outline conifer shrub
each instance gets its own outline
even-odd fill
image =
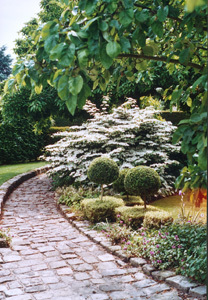
[[[142,206],[136,206],[138,205],[131,207],[126,206],[122,206],[115,209],[116,215],[119,215],[120,219],[126,224],[134,229],[137,229],[141,227],[142,226],[145,215],[148,212],[160,212],[161,210],[153,206],[149,205],[147,205],[146,209]]]
[[[129,170],[130,169],[127,168],[123,169],[119,171],[119,175],[117,179],[116,178],[116,182],[115,180],[113,184],[113,188],[116,192],[123,193],[127,193],[124,186],[124,180],[126,175]]]
[[[164,211],[149,211],[145,213],[143,222],[143,226],[147,228],[160,228],[162,224],[163,225],[169,225],[173,222],[173,218],[168,212]]]
[[[88,178],[93,182],[99,184],[101,184],[101,201],[103,198],[103,184],[109,184],[113,182],[118,178],[119,174],[119,169],[117,164],[112,159],[105,157],[99,157],[95,159],[94,159],[90,165],[87,172]]]
[[[110,221],[115,221],[116,219],[115,209],[120,206],[124,206],[124,203],[122,199],[117,198],[109,196],[105,196],[103,201],[100,199],[85,199],[81,201],[81,208],[83,212],[86,219],[93,223],[103,222],[107,220]]]
[[[161,183],[159,174],[153,169],[149,167],[143,166],[139,166],[129,170],[125,177],[124,182],[124,186],[128,193],[132,195],[136,195],[141,196],[144,201],[144,208],[146,208],[146,197],[154,194],[159,190]]]

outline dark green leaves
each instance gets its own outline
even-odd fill
[[[120,12],[119,17],[120,23],[125,27],[127,27],[131,22],[132,24],[133,16],[134,18],[134,13],[133,9],[127,9],[125,10]]]
[[[115,42],[109,42],[106,47],[106,51],[108,55],[112,58],[113,58],[117,57],[120,53],[121,52],[121,48],[120,44],[114,41]]]
[[[87,66],[89,53],[88,49],[83,49],[79,51],[78,52],[78,59],[80,66]]]
[[[137,21],[142,22],[140,23],[146,22],[149,18],[149,10],[147,9],[143,9],[143,10],[139,12],[138,10],[135,15]]]
[[[68,99],[69,95],[68,83],[69,77],[65,75],[64,75],[59,79],[58,86],[58,94],[61,99],[66,101]]]
[[[163,26],[162,22],[158,21],[155,21],[155,22],[151,24],[152,31],[160,38],[163,36]]]
[[[44,46],[45,51],[48,53],[50,53],[51,49],[55,47],[58,41],[59,37],[59,35],[57,34],[53,35],[52,35],[48,37],[45,41]]]
[[[105,69],[109,69],[110,67],[113,63],[113,59],[106,53],[106,49],[105,45],[101,45],[100,50],[100,60]]]
[[[69,97],[66,101],[66,105],[69,111],[72,115],[74,115],[77,104],[77,95],[69,95]]]
[[[168,15],[169,9],[169,7],[167,6],[163,7],[165,8],[162,7],[161,6],[157,12],[157,15],[158,19],[160,22],[164,22],[166,19]]]
[[[189,60],[190,56],[190,49],[188,48],[184,49],[180,52],[179,58],[179,62],[183,64],[187,64]]]
[[[83,84],[83,78],[79,75],[76,77],[74,77],[70,78],[68,82],[69,86],[69,91],[72,95],[76,96],[75,95],[79,94],[80,90],[81,91]]]

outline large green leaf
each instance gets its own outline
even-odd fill
[[[137,43],[140,45],[138,46],[144,47],[146,43],[146,37],[143,31],[142,31],[138,26],[134,32],[133,32],[132,36],[132,40]]]
[[[78,53],[78,59],[80,66],[87,66],[88,62],[89,50],[87,49],[81,49],[83,50],[79,50]]]
[[[188,48],[184,49],[180,52],[179,58],[179,62],[183,64],[187,64],[189,60],[190,56],[190,49]]]
[[[65,43],[61,43],[57,45],[53,48],[52,49],[50,52],[50,59],[53,60],[59,59],[61,57],[63,49],[65,49],[63,48],[67,46],[66,45]]]
[[[67,100],[69,96],[68,80],[69,80],[68,76],[66,75],[64,75],[59,79],[58,84],[58,93],[59,97],[63,100]]]
[[[108,55],[112,58],[113,58],[117,57],[120,53],[121,52],[121,48],[120,44],[114,41],[115,42],[109,42],[106,47],[106,51]]]
[[[69,111],[73,116],[74,114],[76,109],[77,103],[77,95],[71,95],[71,93],[66,101],[66,105]]]
[[[121,24],[125,27],[127,27],[132,21],[134,16],[134,12],[133,9],[128,9],[121,11],[119,14],[119,19]]]
[[[59,64],[63,67],[67,67],[70,66],[74,58],[75,52],[75,46],[72,42],[72,45],[71,43],[69,47],[67,44],[65,48],[64,46],[63,52],[62,50],[61,56],[59,60]]]
[[[157,12],[158,19],[160,22],[164,22],[166,19],[168,15],[169,9],[169,7],[167,6],[163,7],[160,7]]]
[[[45,41],[44,46],[45,51],[48,53],[50,53],[51,49],[53,49],[56,45],[58,41],[59,37],[59,35],[57,34],[53,35],[52,35],[48,37]]]
[[[199,167],[203,170],[206,170],[207,168],[207,148],[203,148],[199,153],[198,160]]]
[[[79,94],[82,88],[83,84],[83,79],[81,75],[76,76],[78,77],[74,77],[70,78],[68,82],[69,90],[72,95],[76,95]]]
[[[161,38],[163,35],[163,23],[159,21],[156,21],[152,23],[151,26],[152,30],[157,36]]]
[[[204,113],[199,114],[201,113],[195,113],[191,115],[190,120],[191,123],[200,123],[202,120],[207,118],[207,112],[202,112]]]
[[[78,96],[77,103],[78,108],[82,109],[85,104],[87,98],[91,95],[91,91],[90,87],[86,84],[84,83],[82,88]]]
[[[141,22],[142,23],[147,21],[149,17],[149,11],[148,9],[144,9],[141,11],[137,11],[135,15],[137,21]]]
[[[127,53],[131,52],[129,51],[131,47],[130,41],[126,38],[124,37],[121,37],[120,40],[120,44],[123,52]]]
[[[106,52],[106,48],[105,46],[101,46],[100,49],[100,60],[102,64],[105,67],[103,68],[109,69],[112,64],[113,64],[113,60]]]

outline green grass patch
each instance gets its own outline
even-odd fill
[[[179,214],[181,211],[181,197],[177,195],[174,196],[166,197],[159,200],[154,201],[156,202],[151,203],[151,205],[164,210],[170,213],[174,219],[177,219]],[[207,206],[205,201],[201,206],[200,209],[200,213],[204,215],[204,217],[202,218],[204,222],[206,222],[207,214]],[[192,205],[189,201],[185,201],[185,210],[187,213],[192,209]],[[200,208],[196,208],[195,211],[198,212]]]
[[[4,184],[3,183],[17,175],[21,174],[22,173],[28,172],[35,169],[43,166],[47,164],[46,162],[34,162],[30,163],[18,164],[8,165],[4,165],[0,166],[0,185]]]

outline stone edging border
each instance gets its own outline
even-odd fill
[[[69,213],[68,210],[69,208],[65,205],[57,204],[58,208],[62,214],[72,225],[89,238],[96,243],[100,245],[104,248],[110,253],[115,255],[121,259],[122,261],[130,263],[133,267],[141,267],[144,273],[150,276],[154,279],[158,281],[163,281],[167,284],[180,290],[181,292],[186,293],[190,296],[197,297],[197,299],[205,299],[206,295],[206,286],[201,284],[190,281],[187,277],[180,275],[176,275],[176,273],[170,270],[162,271],[156,270],[156,268],[150,264],[148,264],[146,260],[142,258],[136,257],[138,258],[130,258],[129,260],[124,251],[122,251],[121,246],[115,246],[107,239],[103,233],[100,233],[95,230],[89,228],[90,224],[88,221],[78,221],[74,220],[75,216],[74,213]]]
[[[129,260],[120,246],[114,246],[103,234],[89,228],[90,224],[88,221],[78,221],[74,220],[74,214],[68,212],[68,207],[64,205],[57,204],[57,207],[66,219],[76,228],[82,233],[91,239],[91,240],[105,248],[108,252],[118,256],[121,260],[125,262],[129,262],[132,266],[137,267],[141,267],[144,273],[148,275],[153,277],[153,279],[160,281],[164,281],[169,285],[176,288],[184,293],[188,293],[189,295],[195,297],[199,297],[196,299],[205,299],[206,295],[206,286],[202,285],[192,282],[185,276],[177,275],[172,271],[157,271],[152,265],[148,264],[146,260],[142,258],[132,258]],[[49,165],[44,166],[29,172],[17,175],[0,186],[0,219],[2,218],[3,212],[3,206],[9,196],[20,184],[29,179],[47,171],[51,168]]]

